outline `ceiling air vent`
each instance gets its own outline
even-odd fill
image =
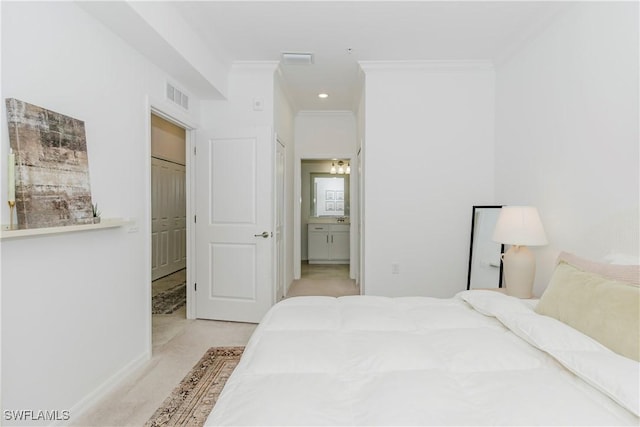
[[[282,54],[282,63],[289,65],[309,65],[313,64],[313,54],[309,53],[298,53],[286,52]]]
[[[168,99],[178,105],[187,110],[189,109],[189,97],[182,91],[177,88],[171,84],[167,82],[166,87],[166,95]]]

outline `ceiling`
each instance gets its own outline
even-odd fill
[[[310,65],[281,65],[285,86],[296,110],[354,110],[357,105],[359,89],[359,61],[416,60],[499,60],[542,27],[568,3],[561,2],[539,1],[470,1],[464,2],[450,1],[178,1],[171,3],[184,19],[213,51],[224,51],[231,61],[280,61],[282,52],[309,52],[314,54],[314,63]],[[318,99],[319,92],[329,93],[329,98]]]

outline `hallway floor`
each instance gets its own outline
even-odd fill
[[[293,282],[287,293],[287,298],[297,296],[331,296],[335,297],[351,295],[359,295],[360,291],[359,287],[354,280],[349,278],[349,270],[350,266],[347,264],[310,264],[303,262],[301,266],[301,278]]]
[[[349,279],[350,264],[310,264],[304,260],[301,264],[301,278],[312,279]]]

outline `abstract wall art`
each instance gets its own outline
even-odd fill
[[[83,121],[18,100],[10,98],[6,100],[10,146],[15,154],[15,191],[18,228],[36,228],[93,223],[93,218],[85,130]]]

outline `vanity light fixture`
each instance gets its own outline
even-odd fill
[[[336,162],[334,161],[333,160],[331,168],[330,170],[330,174],[350,174],[351,170],[350,167],[350,163],[347,163],[346,169],[345,170],[344,164],[345,163],[341,160],[337,162],[338,166],[337,170],[336,167]]]

